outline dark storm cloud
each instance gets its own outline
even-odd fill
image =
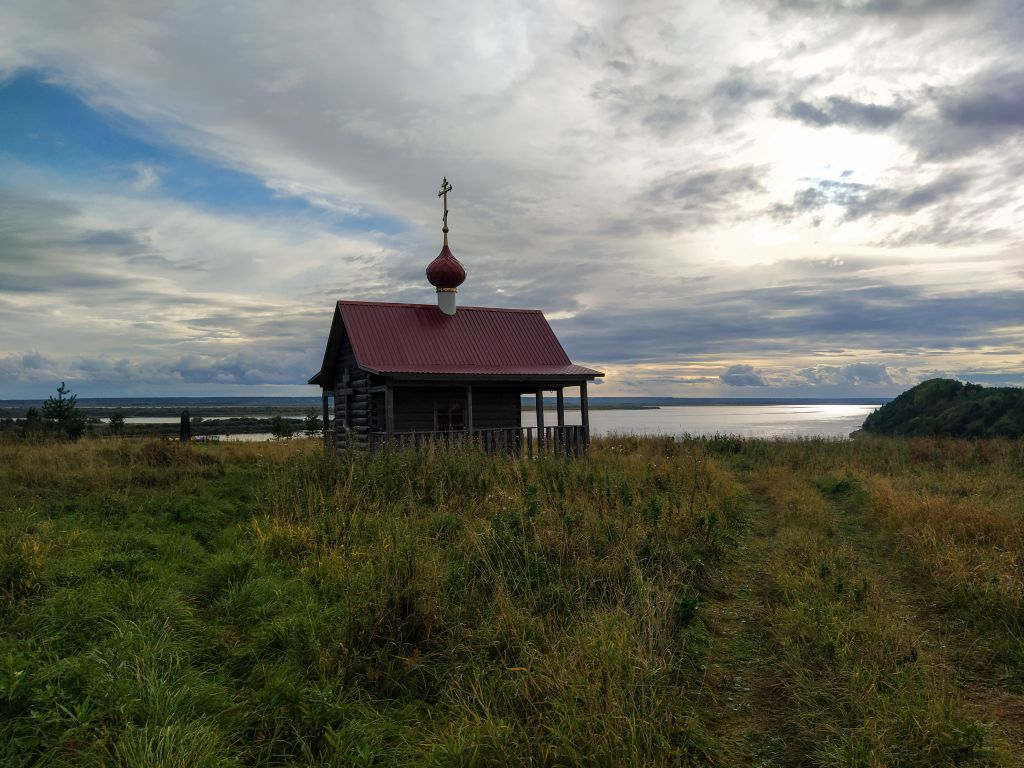
[[[744,364],[737,364],[731,366],[723,373],[719,377],[720,381],[728,386],[739,387],[762,387],[770,385],[766,379],[750,365]]]
[[[825,127],[837,125],[866,130],[882,130],[888,128],[901,120],[909,109],[903,105],[884,105],[861,102],[843,96],[832,96],[821,103],[815,104],[799,99],[779,108],[781,114],[815,127]]]
[[[905,188],[893,188],[869,185],[848,181],[822,180],[795,193],[791,203],[774,205],[771,210],[773,217],[787,221],[804,214],[818,211],[828,205],[834,205],[844,210],[843,221],[853,221],[867,217],[906,216],[957,197],[969,189],[973,177],[963,172],[949,172],[923,184]]]

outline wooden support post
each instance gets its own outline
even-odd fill
[[[558,387],[556,391],[556,403],[557,425],[558,429],[555,430],[555,442],[556,452],[561,453],[565,447],[565,440],[564,431],[565,422],[564,399],[563,387]]]
[[[584,450],[589,446],[590,438],[589,413],[587,386],[587,382],[585,381],[580,383],[581,426],[582,424]]]
[[[325,388],[322,392],[322,411],[323,433],[323,438],[325,450],[330,450],[332,447],[331,443],[329,397]]]
[[[394,391],[393,387],[389,386],[385,390],[385,429],[388,440],[392,439],[394,432]]]
[[[465,426],[467,434],[471,435],[473,430],[473,389],[471,385],[466,385],[466,396],[467,404],[466,409]]]
[[[536,409],[538,433],[538,453],[543,452],[544,446],[544,409],[543,390],[539,388],[536,392]]]

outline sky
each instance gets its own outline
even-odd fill
[[[1024,0],[686,0],[682,2],[328,2],[174,3],[8,0],[0,5],[0,398],[43,397],[62,380],[82,396],[316,395],[304,382],[319,369],[336,299],[435,303],[422,271],[441,248],[439,181],[449,178],[450,244],[468,271],[459,304],[542,308],[574,361],[607,372],[595,394],[754,397],[890,396],[935,375],[994,385],[1024,386],[1024,22]]]

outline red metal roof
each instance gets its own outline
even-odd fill
[[[531,310],[476,307],[459,307],[453,316],[444,315],[435,305],[339,301],[337,307],[359,366],[372,372],[390,374],[441,374],[507,376],[602,377],[602,372],[572,364],[541,310]]]

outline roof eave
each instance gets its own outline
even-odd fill
[[[457,380],[461,381],[498,382],[549,382],[553,383],[562,381],[579,383],[596,379],[605,376],[602,372],[567,374],[497,374],[475,373],[411,373],[389,372],[384,371],[379,374],[395,381],[435,381],[439,382]]]

